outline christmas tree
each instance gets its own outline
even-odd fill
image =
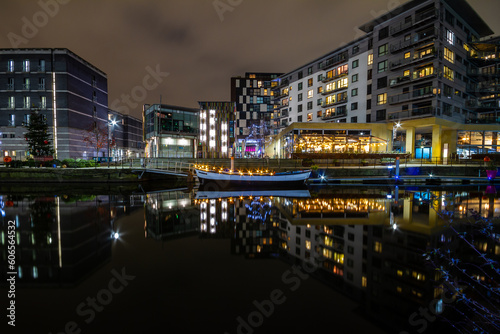
[[[30,115],[29,122],[23,125],[28,129],[25,135],[28,146],[28,151],[30,156],[34,157],[51,156],[54,152],[51,145],[50,136],[48,131],[48,127],[45,116],[39,113],[37,109],[34,109]]]

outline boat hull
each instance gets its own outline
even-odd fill
[[[202,185],[213,184],[221,188],[236,186],[259,187],[288,188],[295,187],[298,185],[303,184],[309,178],[311,171],[305,171],[281,173],[277,173],[273,175],[248,175],[221,173],[200,170],[196,170],[196,174]]]

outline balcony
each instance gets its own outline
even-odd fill
[[[322,107],[325,108],[337,105],[348,102],[348,98],[346,96],[345,98],[338,100],[334,102],[328,103],[326,101],[322,103]]]
[[[390,49],[391,53],[396,53],[402,50],[409,48],[413,46],[430,40],[439,36],[439,30],[434,27],[426,30],[415,34],[412,34],[409,39],[400,41],[396,43],[390,45]]]
[[[469,99],[465,101],[465,103],[466,107],[478,109],[495,109],[497,108],[497,104],[496,100],[491,101],[482,101],[475,99]]]
[[[348,75],[348,71],[332,76],[328,77],[324,77],[322,80],[323,83],[326,83],[331,81]]]
[[[412,118],[418,118],[429,117],[439,115],[439,108],[434,107],[430,106],[426,106],[428,107],[424,107],[407,110],[392,113],[388,114],[388,119],[391,120],[396,120]]]
[[[38,90],[45,90],[45,84],[39,84],[38,86]]]
[[[332,119],[337,119],[335,118],[343,117],[347,116],[347,112],[346,110],[342,110],[340,111],[326,115],[324,115],[321,119],[324,121]]]
[[[394,62],[390,62],[390,70],[395,70],[405,66],[416,64],[420,62],[421,62],[435,58],[436,58],[436,54],[434,49],[431,53],[421,56],[419,54],[415,54],[414,57],[410,58],[402,58]]]
[[[388,100],[389,104],[395,104],[421,99],[427,98],[435,96],[438,91],[438,89],[436,88],[430,87],[426,87],[424,88],[418,89],[411,92],[404,93],[396,95],[390,96]]]
[[[420,13],[417,13],[414,20],[407,21],[403,20],[395,24],[390,27],[390,32],[391,36],[395,36],[403,32],[408,30],[418,24],[421,24],[428,20],[432,18],[436,18],[438,15],[438,11],[435,7]]]
[[[347,90],[348,88],[348,86],[344,86],[346,87],[342,87],[334,89],[327,91],[324,90],[321,94],[324,95],[329,95],[335,92],[343,90]]]
[[[6,90],[14,90],[14,84],[12,83],[6,85]]]
[[[483,70],[479,68],[469,67],[467,70],[467,75],[470,76],[490,77],[499,77],[500,75],[500,66],[496,66],[498,67],[491,71],[483,71]]]
[[[326,60],[323,66],[319,69],[326,70],[333,67],[338,64],[345,62],[348,60],[348,52],[346,51],[339,54]]]
[[[498,118],[474,118],[466,119],[466,124],[500,124],[500,117],[496,117]]]
[[[30,85],[28,82],[27,84],[23,84],[22,87],[23,90],[30,90]]]
[[[399,76],[397,77],[392,78],[388,81],[390,82],[390,87],[394,87],[400,85],[406,84],[411,82],[411,77],[409,76]]]

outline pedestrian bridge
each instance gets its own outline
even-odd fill
[[[194,170],[194,164],[190,163],[175,161],[163,161],[159,162],[155,161],[153,162],[145,163],[144,168],[138,169],[132,169],[132,173],[138,173],[141,180],[145,173],[150,173],[168,175],[192,178],[195,173]]]

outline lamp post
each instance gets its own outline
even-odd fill
[[[112,121],[108,122],[108,138],[107,142],[108,150],[108,157],[107,161],[108,169],[110,166],[110,150],[111,132],[111,127],[113,127],[117,124],[116,120],[110,120]]]

